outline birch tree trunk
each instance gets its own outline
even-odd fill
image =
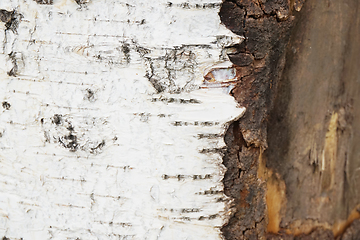
[[[221,155],[224,144],[223,136],[230,122],[239,118],[245,111],[229,93],[236,79],[237,72],[228,59],[225,48],[243,41],[220,23],[219,12],[221,1],[194,0],[189,3],[139,0],[118,1],[42,0],[6,0],[0,2],[1,34],[1,69],[0,96],[3,108],[1,114],[0,232],[7,239],[221,239],[221,227],[227,220],[231,211],[229,203],[231,199],[224,195],[222,180],[225,171]]]

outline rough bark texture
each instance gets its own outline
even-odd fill
[[[224,25],[234,33],[246,38],[240,45],[240,39],[218,23],[217,12],[221,3],[150,1],[98,1],[8,0],[0,1],[1,41],[1,113],[0,117],[1,169],[0,233],[3,239],[207,239],[221,238],[219,229],[231,211],[230,221],[221,229],[226,239],[359,239],[359,187],[360,151],[356,144],[359,140],[359,93],[360,31],[359,2],[355,0],[333,1],[327,0],[307,1],[301,11],[304,0],[227,0],[223,2],[219,15]],[[244,117],[230,125],[224,139],[228,146],[223,162],[227,169],[222,185],[222,160],[224,124],[242,114],[233,99],[220,88],[237,83],[231,93],[246,110]],[[228,60],[225,51],[236,67],[217,65]],[[227,209],[227,199],[233,199],[233,211]],[[196,89],[207,94],[187,95]]]
[[[360,151],[356,144],[359,140],[359,75],[360,50],[358,42],[360,31],[359,2],[354,0],[340,1],[335,2],[326,0],[306,2],[301,11],[304,1],[274,1],[238,0],[224,2],[220,14],[223,23],[236,34],[244,34],[245,40],[229,58],[241,71],[240,81],[232,92],[237,101],[247,108],[245,116],[229,128],[226,139],[229,148],[223,162],[229,168],[224,179],[225,193],[235,199],[234,204],[235,212],[229,223],[222,228],[225,239],[335,239],[358,239],[356,220],[350,228],[351,221],[359,217],[358,207],[360,196],[359,186],[360,182],[359,159]],[[347,229],[346,233],[341,235]]]
[[[266,182],[260,180],[258,175],[259,167],[258,160],[263,149],[267,149],[267,124],[266,120],[272,105],[274,85],[278,79],[284,63],[284,52],[290,35],[294,17],[290,16],[290,4],[286,2],[270,2],[264,3],[256,1],[239,1],[233,2],[225,1],[220,12],[220,16],[224,24],[235,33],[244,34],[245,38],[244,42],[237,46],[237,52],[229,56],[231,60],[238,68],[240,80],[232,92],[233,95],[239,103],[248,109],[242,119],[236,122],[230,127],[226,138],[229,148],[224,160],[224,164],[228,169],[224,179],[225,194],[235,199],[234,203],[235,213],[227,225],[223,227],[223,232],[226,239],[264,239],[268,223],[266,211]]]

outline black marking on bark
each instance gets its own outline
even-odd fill
[[[206,154],[218,153],[222,155],[223,154],[225,153],[226,149],[227,148],[209,148],[207,149],[203,149],[199,151],[199,153]]]
[[[53,4],[53,0],[34,0],[37,4],[46,5],[52,5]]]
[[[8,42],[8,40],[9,34],[14,33],[12,34],[17,34],[17,30],[20,22],[23,17],[23,15],[18,13],[16,10],[11,11],[3,10],[5,9],[0,9],[0,20],[5,23],[5,34],[3,42],[3,49],[4,53],[6,50],[6,46],[10,46],[13,47],[13,41],[12,43]],[[10,71],[7,72],[8,76],[11,76],[16,77],[18,73],[18,68],[17,59],[16,57],[17,53],[13,51],[7,56],[9,56],[11,63],[12,61],[13,66]]]
[[[5,110],[9,110],[11,106],[11,104],[5,101],[3,103],[2,101],[2,106]]]
[[[205,180],[210,179],[212,178],[211,174],[199,175],[184,175],[180,174],[172,176],[170,176],[165,174],[163,175],[162,176],[163,180],[173,179],[177,179],[179,181],[186,179],[199,180]]]
[[[223,191],[219,190],[206,190],[203,192],[199,192],[195,194],[202,195],[216,195],[223,194]]]
[[[87,6],[85,5],[90,2],[89,1],[89,0],[73,0],[81,7]]]
[[[180,220],[187,221],[191,221],[191,218],[190,217],[186,217],[184,216],[180,218]]]
[[[106,144],[106,142],[111,140],[105,137],[101,137],[99,133],[98,136],[91,136],[90,138],[88,132],[97,127],[97,124],[101,124],[101,126],[107,125],[106,119],[100,119],[101,121],[97,118],[86,118],[81,121],[76,121],[76,124],[73,124],[73,117],[68,115],[55,114],[49,118],[43,118],[40,120],[44,132],[45,142],[53,143],[58,144],[63,147],[73,152],[77,151],[77,150],[86,152],[92,154],[100,154],[104,148]],[[117,137],[116,136],[110,141],[116,141]],[[76,120],[80,120],[77,117]]]
[[[198,208],[189,208],[185,209],[181,209],[181,212],[184,213],[191,213],[198,212],[202,211]]]
[[[53,114],[55,115],[51,118],[51,122],[56,125],[57,128],[65,128],[68,132],[68,134],[56,137],[54,135],[55,142],[59,142],[61,146],[68,149],[72,152],[75,152],[78,148],[79,146],[78,139],[75,133],[75,130],[71,122],[66,119],[63,119],[62,115],[58,114]],[[45,130],[45,136],[47,140],[49,139],[50,141],[50,137],[47,137],[48,134]]]
[[[140,54],[141,57],[143,57],[151,52],[152,51],[148,49],[141,46],[139,46],[136,44],[135,48],[136,52]]]
[[[185,178],[185,176],[183,175],[178,175],[176,176],[178,180],[179,181]]]
[[[193,175],[193,180],[201,180],[210,179],[213,177],[209,174],[205,174],[207,175]]]
[[[16,56],[16,52],[12,52],[8,55],[13,65],[12,69],[8,72],[7,71],[8,76],[11,76],[16,77],[18,72],[18,68]]]
[[[198,139],[202,139],[204,138],[209,139],[213,139],[222,138],[225,136],[222,134],[214,134],[208,133],[210,134],[199,134],[197,135]]]
[[[7,23],[11,22],[14,12],[15,11],[9,11],[2,9],[0,11],[0,21],[5,22],[3,23]]]
[[[207,218],[209,218],[209,220],[217,218],[219,215],[218,214],[215,214],[211,215]]]
[[[202,221],[207,220],[211,220],[216,218],[220,216],[217,214],[212,214],[214,215],[205,216],[201,216],[196,220]]]
[[[174,126],[203,126],[207,127],[217,125],[221,124],[218,122],[211,122],[205,121],[207,122],[200,122],[198,121],[190,122],[177,121],[170,123]]]
[[[96,147],[90,148],[90,153],[94,154],[95,153],[99,152],[105,145],[105,140],[103,140],[103,141],[99,143]]]
[[[58,114],[54,114],[54,116],[52,118],[52,123],[58,125],[60,125],[62,122],[62,115]]]
[[[18,13],[16,10],[10,11],[8,11],[4,9],[0,9],[0,20],[5,23],[5,31],[11,30],[13,33],[17,33],[17,29],[21,20],[23,17],[23,15]]]
[[[68,130],[71,132],[68,135],[62,136],[58,138],[59,143],[65,148],[69,149],[71,152],[75,152],[78,148],[79,144],[77,142],[77,136],[73,134],[73,127],[72,130]]]
[[[130,55],[130,45],[128,43],[124,43],[121,47],[121,49],[124,55],[126,62],[129,64],[131,60]]]
[[[154,78],[154,69],[153,62],[149,61],[149,69],[145,76],[150,82],[158,93],[162,92],[167,88],[161,84],[160,79],[158,79]]]
[[[151,101],[153,102],[157,102],[174,103],[187,104],[191,103],[194,104],[198,104],[202,102],[196,99],[190,99],[174,98],[169,98],[161,96],[161,97],[156,98],[152,98]]]
[[[174,49],[178,49],[179,50],[184,48],[193,47],[199,49],[212,49],[213,47],[211,45],[207,44],[185,44],[180,47],[174,47]]]
[[[180,4],[175,4],[171,2],[168,2],[167,5],[167,7],[174,7],[186,9],[210,9],[217,8],[222,4],[218,3],[210,3],[196,4],[192,4],[188,2],[178,3]]]
[[[94,102],[96,100],[95,97],[95,92],[92,90],[88,88],[87,88],[85,92],[85,99],[86,99],[91,102]]]
[[[176,209],[172,208],[168,209],[169,208],[164,208],[162,209],[158,209],[165,212],[167,211],[170,212],[190,213],[194,213],[201,212],[201,209],[197,208],[188,208]]]

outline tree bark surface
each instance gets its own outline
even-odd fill
[[[224,195],[222,180],[226,169],[221,162],[224,149],[224,134],[230,122],[242,116],[245,110],[228,94],[237,79],[237,71],[229,60],[225,48],[241,42],[243,37],[236,35],[221,24],[218,14],[221,4],[221,0],[213,1],[194,0],[190,2],[157,0],[130,0],[126,1],[108,0],[1,0],[0,5],[0,79],[0,97],[1,101],[0,124],[0,238],[13,240],[80,239],[154,240],[159,239],[222,239],[220,228],[227,222],[231,212],[230,203],[232,199]]]
[[[356,221],[349,227],[355,219],[359,218],[360,191],[359,152],[358,142],[359,134],[360,46],[358,41],[360,33],[359,1],[344,1],[287,1],[224,1],[220,15],[224,24],[235,33],[244,34],[245,40],[230,58],[235,65],[242,69],[246,68],[248,73],[239,82],[232,92],[234,96],[247,110],[243,118],[236,122],[229,128],[226,139],[229,147],[223,162],[228,169],[224,179],[225,193],[235,199],[237,211],[223,229],[226,239],[342,239],[359,239]]]

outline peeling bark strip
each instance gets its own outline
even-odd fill
[[[240,43],[243,39],[222,26],[218,14],[222,2],[196,0],[189,2],[157,0],[115,1],[111,0],[89,1],[8,0],[0,2],[0,31],[1,35],[0,70],[0,100],[2,104],[0,115],[0,238],[14,240],[76,239],[81,240],[110,239],[135,240],[168,239],[221,240],[221,227],[229,220],[231,199],[224,194],[223,180],[225,168],[222,164],[222,156],[225,149],[224,136],[229,124],[243,115],[245,109],[228,93],[244,73],[233,67],[227,55],[227,48]]]

